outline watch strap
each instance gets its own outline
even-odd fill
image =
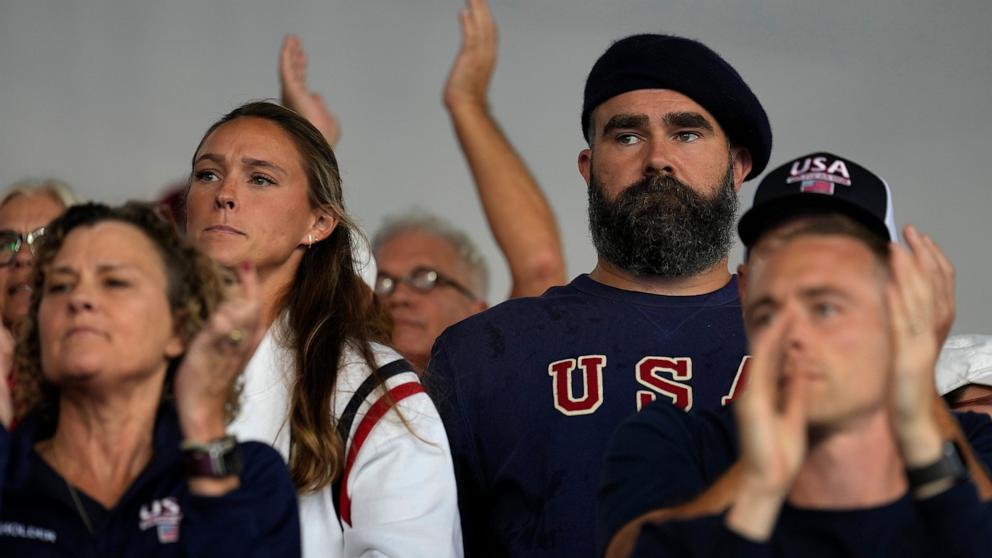
[[[957,447],[953,441],[948,440],[943,443],[941,456],[936,462],[922,467],[905,469],[910,490],[913,491],[932,482],[947,479],[960,479],[966,476],[966,469]]]
[[[204,443],[199,443],[184,441],[181,446],[183,464],[188,476],[218,478],[241,474],[242,467],[241,457],[236,437],[229,435]]]

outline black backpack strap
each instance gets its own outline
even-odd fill
[[[337,423],[337,430],[343,445],[343,457],[347,459],[349,444],[349,435],[359,409],[368,396],[374,391],[378,382],[384,383],[390,378],[406,372],[414,372],[412,367],[405,359],[398,359],[376,369],[375,374],[370,374],[362,383],[350,398]],[[334,508],[339,524],[342,523],[339,509],[342,486],[342,477],[339,473],[338,479],[331,485]]]

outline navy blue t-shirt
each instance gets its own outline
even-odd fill
[[[949,552],[952,544],[975,545],[972,533],[992,532],[992,507],[979,503],[972,483],[963,483],[946,493],[921,502],[905,497],[891,504],[868,509],[821,511],[784,506],[771,544],[755,544],[724,528],[722,515],[644,527],[635,556],[775,556],[880,556],[943,556],[931,553],[935,544]],[[647,512],[676,505],[694,497],[719,478],[738,458],[737,426],[731,408],[685,413],[664,405],[652,405],[620,426],[609,446],[599,498],[597,534],[600,551],[624,525]],[[954,413],[978,458],[988,466],[992,465],[992,422],[986,414]],[[938,528],[940,536],[930,536]]]
[[[907,495],[889,504],[871,508],[844,510],[813,510],[784,505],[771,538],[768,542],[758,543],[744,538],[725,527],[723,515],[645,526],[631,557],[673,558],[986,558],[992,551],[992,504],[979,502],[974,484],[963,480],[949,490],[927,499],[915,500]]]
[[[719,290],[704,295],[679,297],[654,295],[611,288],[583,275],[565,286],[552,288],[540,297],[510,300],[449,328],[436,342],[426,378],[447,429],[454,458],[466,556],[595,556],[595,498],[607,443],[619,423],[656,399],[685,408],[716,409],[731,398],[745,362],[746,344],[735,277]]]

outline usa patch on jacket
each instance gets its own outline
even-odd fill
[[[179,527],[182,515],[177,499],[173,497],[154,500],[148,504],[142,505],[139,511],[139,528],[143,531],[156,526],[159,543],[175,543],[179,537]]]

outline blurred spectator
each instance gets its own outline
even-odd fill
[[[52,179],[26,179],[11,185],[0,199],[0,314],[5,327],[14,331],[27,312],[31,294],[31,276],[34,261],[33,255],[48,223],[79,200],[66,183]]]
[[[817,216],[786,234],[762,265],[750,269],[743,309],[753,357],[746,391],[733,405],[737,421],[727,413],[680,413],[656,406],[622,427],[626,444],[652,445],[667,456],[663,465],[646,474],[690,489],[701,484],[709,489],[694,500],[658,514],[630,535],[639,536],[634,550],[611,545],[610,557],[825,556],[928,557],[984,555],[992,532],[992,507],[979,498],[979,488],[989,480],[983,467],[968,469],[965,454],[972,452],[967,440],[946,438],[940,413],[935,413],[934,369],[939,349],[929,242],[911,242],[907,250],[844,215]],[[988,464],[992,425],[987,416],[967,414],[957,418]]]
[[[486,308],[485,298],[488,291],[488,271],[485,260],[467,235],[430,214],[413,212],[388,219],[375,235],[373,247],[379,269],[375,289],[389,311],[393,324],[391,344],[420,371],[425,367],[435,340],[447,327]]]

